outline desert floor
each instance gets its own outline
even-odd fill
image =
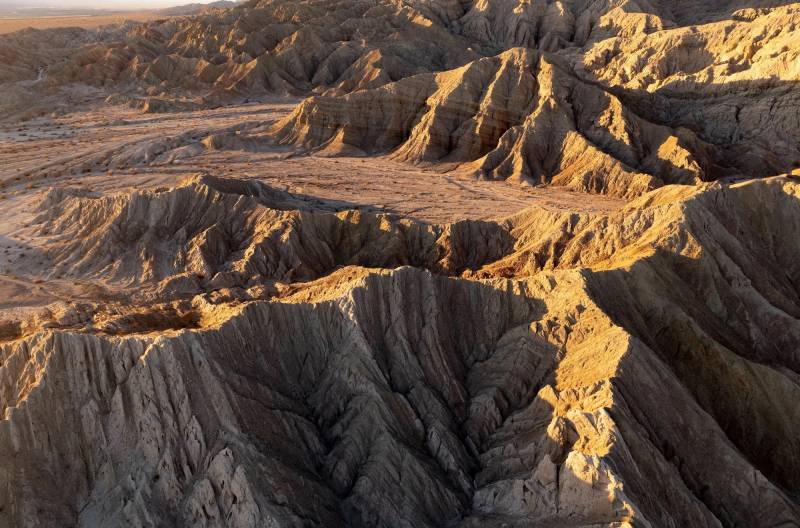
[[[0,124],[0,204],[6,212],[0,221],[0,308],[38,306],[57,299],[66,300],[97,296],[99,285],[53,280],[43,283],[27,279],[33,270],[19,270],[16,263],[24,253],[38,252],[36,237],[28,225],[36,215],[37,205],[49,188],[72,187],[105,194],[170,185],[196,173],[259,180],[278,189],[325,202],[328,207],[386,212],[427,222],[443,223],[465,218],[474,219],[501,218],[532,206],[563,210],[603,212],[621,207],[622,200],[596,195],[581,195],[556,187],[522,187],[505,182],[480,181],[465,175],[393,162],[389,157],[324,157],[301,155],[285,147],[267,145],[258,151],[202,149],[199,154],[175,160],[140,163],[109,169],[105,161],[125,153],[138,152],[151,143],[189,133],[201,140],[216,131],[255,124],[265,126],[292,111],[294,101],[246,105],[191,112],[144,114],[123,106],[100,105],[63,116],[40,118],[23,123]]]
[[[144,22],[166,18],[161,14],[154,12],[143,11],[141,12],[128,12],[116,14],[91,15],[83,16],[55,16],[20,18],[0,16],[0,34],[5,34],[28,28],[40,29],[46,29],[66,27],[78,27],[90,29],[108,25],[124,23],[126,21]]]

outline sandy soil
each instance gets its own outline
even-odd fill
[[[0,34],[5,34],[28,28],[41,29],[46,29],[66,27],[79,27],[87,29],[91,29],[107,25],[118,24],[128,21],[144,22],[167,18],[162,14],[154,12],[144,11],[140,12],[128,12],[116,14],[91,15],[83,16],[64,16],[25,18],[0,17]]]
[[[463,218],[496,218],[506,216],[529,206],[538,205],[568,210],[605,211],[619,207],[621,200],[602,196],[579,194],[555,187],[530,188],[503,182],[480,181],[461,175],[394,162],[387,157],[323,157],[299,155],[283,147],[266,147],[257,151],[201,149],[199,154],[180,159],[135,165],[106,171],[100,160],[160,139],[191,133],[200,140],[212,133],[234,126],[265,125],[283,116],[293,108],[294,100],[278,103],[225,107],[212,110],[164,114],[142,114],[124,107],[101,106],[89,111],[53,118],[44,118],[0,127],[0,185],[4,185],[7,198],[55,185],[80,186],[104,192],[114,192],[136,187],[173,184],[187,175],[203,172],[222,176],[255,179],[292,192],[312,195],[350,207],[382,210],[430,222],[447,222]]]
[[[387,157],[323,157],[300,155],[284,147],[267,145],[258,151],[201,149],[198,154],[177,160],[137,164],[109,169],[97,160],[109,159],[119,152],[135,151],[142,145],[187,133],[201,139],[218,130],[251,125],[265,126],[292,110],[294,100],[269,104],[246,105],[191,112],[160,114],[143,114],[126,107],[102,105],[64,116],[40,118],[24,123],[0,125],[0,275],[0,308],[41,306],[56,300],[77,300],[88,297],[97,298],[99,285],[70,283],[57,280],[43,284],[27,279],[30,270],[17,269],[21,254],[34,255],[39,249],[31,224],[35,216],[35,208],[43,193],[50,187],[77,187],[105,194],[175,184],[187,176],[199,173],[258,180],[293,193],[321,198],[328,207],[387,212],[427,222],[444,223],[464,218],[485,219],[504,217],[534,205],[563,210],[598,212],[615,209],[624,203],[619,199],[570,192],[556,187],[521,187],[505,182],[481,181],[455,174],[393,162]]]

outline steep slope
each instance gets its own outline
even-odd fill
[[[638,33],[647,33],[660,30],[675,24],[669,16],[668,10],[649,2],[593,0],[541,1],[509,0],[477,0],[470,3],[468,11],[454,25],[456,31],[482,44],[487,53],[496,52],[515,47],[529,47],[549,51],[584,45],[590,42],[612,37],[623,37]]]
[[[722,178],[761,177],[790,172],[800,164],[800,128],[796,102],[798,22],[798,5],[780,1],[680,2],[587,1],[453,0],[262,0],[197,16],[98,31],[73,30],[65,50],[63,32],[38,32],[0,37],[0,55],[10,58],[0,76],[4,82],[0,102],[11,116],[47,115],[56,107],[69,112],[75,103],[107,96],[110,104],[124,103],[147,112],[172,112],[282,95],[317,95],[299,106],[293,124],[285,123],[278,131],[282,140],[315,148],[327,143],[332,154],[352,147],[370,153],[392,150],[398,160],[464,165],[483,177],[562,185],[575,189],[632,197],[664,183],[694,183]],[[331,129],[343,137],[331,141]]]
[[[92,41],[93,33],[86,30],[84,40],[90,41],[65,62],[47,66],[52,84],[80,82],[98,86],[114,86],[115,90],[148,89],[152,95],[162,93],[178,95],[186,91],[197,94],[235,94],[253,96],[262,93],[304,93],[315,88],[335,88],[346,91],[368,86],[374,86],[418,72],[450,68],[474,58],[467,43],[403,3],[366,1],[342,2],[327,0],[286,1],[282,0],[242,6],[187,18],[174,18],[135,26],[112,42]]]
[[[71,112],[73,106],[65,101],[76,87],[90,87],[100,92],[92,97],[115,96],[112,101],[126,100],[151,111],[179,110],[186,107],[215,105],[268,96],[306,94],[313,90],[347,92],[364,87],[377,86],[416,73],[452,68],[478,57],[465,39],[454,34],[437,20],[445,2],[438,0],[420,11],[405,2],[364,0],[344,2],[337,0],[272,0],[265,2],[249,2],[230,9],[213,9],[191,17],[173,17],[142,24],[129,24],[90,30],[72,28],[69,42],[64,46],[63,30],[32,31],[0,36],[0,56],[9,57],[7,69],[0,66],[0,109],[15,118],[28,118],[51,113],[55,107]]]
[[[763,176],[791,171],[800,161],[800,128],[798,120],[797,84],[800,79],[797,45],[800,9],[795,4],[773,9],[745,9],[734,12],[731,19],[692,28],[680,28],[646,35],[640,34],[627,39],[611,39],[595,44],[580,58],[574,69],[582,78],[600,83],[619,96],[626,105],[650,120],[673,127],[684,127],[692,130],[702,139],[719,147],[731,169],[747,176]]]
[[[277,140],[335,153],[353,147],[369,153],[391,151],[394,158],[414,162],[472,163],[468,167],[481,177],[557,184],[579,190],[609,193],[621,196],[636,196],[664,182],[695,183],[711,177],[709,167],[713,163],[714,149],[686,130],[674,130],[648,122],[624,107],[618,98],[572,76],[555,57],[520,48],[448,72],[416,76],[373,90],[364,90],[342,97],[313,96],[301,104],[291,115],[273,127]]]
[[[50,275],[102,279],[128,286],[158,282],[179,275],[198,277],[217,283],[241,285],[266,280],[296,281],[317,278],[342,265],[358,265],[370,267],[395,267],[408,264],[455,274],[501,256],[508,251],[510,240],[504,229],[493,223],[466,221],[447,226],[431,226],[385,215],[363,214],[357,211],[330,212],[255,182],[243,182],[200,176],[186,181],[178,188],[102,197],[51,191],[41,202],[38,233],[48,239],[45,251]]]
[[[476,61],[452,71],[414,76],[386,86],[341,96],[315,96],[303,102],[292,115],[274,130],[281,141],[327,152],[388,152],[398,159],[415,162],[457,163],[483,177],[558,184],[574,189],[632,197],[663,183],[695,183],[723,178],[760,177],[792,172],[800,163],[800,127],[797,100],[798,6],[738,9],[734,5],[706,10],[699,20],[711,20],[700,26],[685,27],[687,19],[630,31],[593,29],[577,44],[539,45],[542,51],[519,48]],[[517,34],[522,29],[494,28],[490,24],[482,31],[495,36]],[[502,12],[500,3],[484,3],[481,17]],[[609,15],[611,20],[621,23],[628,19]],[[579,12],[587,16],[598,5]],[[534,2],[524,9],[542,8]],[[545,27],[558,31],[555,22]]]
[[[800,226],[800,187],[785,177],[736,185],[670,186],[648,193],[617,213],[592,215],[531,209],[505,220],[429,227],[387,217],[292,210],[294,198],[257,185],[202,177],[172,189],[107,198],[48,194],[39,221],[43,246],[57,261],[69,262],[76,276],[131,285],[158,298],[138,297],[139,306],[91,303],[46,323],[28,322],[29,333],[0,345],[0,392],[4,408],[0,431],[0,522],[11,525],[394,526],[583,526],[625,523],[635,526],[789,526],[800,520],[798,434],[800,302],[794,233]],[[237,268],[250,273],[225,285],[202,280],[180,292],[163,288],[163,279],[197,271],[197,261],[209,275]],[[214,241],[213,228],[231,231],[229,248]],[[167,328],[146,311],[175,319]],[[98,261],[100,247],[107,248],[108,261]],[[204,259],[183,258],[193,250]]]
[[[774,9],[796,3],[785,0],[711,0],[689,1],[635,0],[545,0],[539,1],[517,0],[474,0],[461,3],[465,6],[465,14],[450,24],[455,31],[480,44],[486,53],[492,54],[514,47],[535,47],[549,52],[565,48],[587,47],[607,39],[637,39],[643,36],[675,28],[686,28],[721,21],[742,20],[765,14]]]

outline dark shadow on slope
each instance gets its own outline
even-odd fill
[[[413,522],[426,526],[442,526],[470,508],[473,472],[479,468],[469,438],[480,430],[488,432],[498,425],[477,401],[492,401],[501,419],[527,403],[556,354],[534,356],[524,342],[508,341],[506,333],[541,316],[544,306],[540,300],[519,296],[505,282],[496,286],[441,277],[407,267],[390,275],[371,274],[349,294],[350,309],[337,300],[318,303],[251,305],[241,317],[220,329],[220,335],[204,332],[200,340],[211,361],[225,366],[225,382],[236,397],[237,420],[264,456],[274,458],[292,474],[305,475],[329,488],[337,499],[330,505],[350,526],[361,527]],[[528,362],[531,370],[541,374],[529,377],[502,362],[492,367],[492,359],[499,348]],[[233,355],[216,344],[243,340],[246,344]],[[315,440],[296,435],[302,429],[313,428]],[[291,495],[290,504],[305,502],[299,495]],[[469,379],[482,368],[481,382]],[[235,332],[244,330],[253,334],[236,337]],[[296,325],[304,332],[291,331]],[[264,323],[252,326],[247,321]]]
[[[628,271],[621,269],[586,273],[593,298],[617,323],[652,349],[690,392],[698,404],[713,417],[727,436],[752,464],[783,490],[796,495],[800,490],[800,415],[796,403],[800,398],[797,373],[800,369],[800,332],[795,318],[780,311],[763,297],[753,303],[753,295],[728,282],[724,277],[708,278],[715,265],[706,257],[696,260],[661,251],[636,263]],[[751,268],[747,273],[763,273],[763,269]],[[722,520],[726,515],[722,510],[715,510]],[[767,307],[775,313],[765,319]],[[682,447],[675,445],[672,452],[679,452]],[[698,496],[710,491],[697,489]]]
[[[800,166],[800,129],[793,117],[797,112],[796,95],[800,86],[799,82],[764,79],[760,81],[730,82],[697,90],[674,90],[668,85],[653,93],[642,90],[629,90],[617,87],[604,88],[615,95],[637,114],[654,123],[674,128],[682,127],[692,131],[700,138],[718,150],[709,160],[707,181],[731,176],[764,177],[790,172]]]
[[[318,212],[305,203],[298,211],[299,201],[295,195],[273,189],[256,181],[228,180],[202,176],[171,189],[131,193],[122,199],[81,197],[53,190],[41,204],[40,234],[59,233],[46,243],[48,257],[57,263],[56,272],[64,271],[71,277],[99,278],[123,284],[156,286],[163,280],[188,274],[199,277],[202,288],[213,289],[260,284],[269,281],[295,282],[312,280],[330,273],[338,267],[352,265],[374,268],[393,268],[410,265],[449,275],[472,271],[507,254],[513,248],[513,239],[505,226],[497,222],[481,221],[462,221],[447,225],[431,225],[353,210],[337,213]],[[76,215],[93,220],[80,223],[70,219]],[[86,258],[97,253],[99,258]]]

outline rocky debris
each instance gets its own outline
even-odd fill
[[[162,284],[193,280],[176,301],[147,300],[54,309],[46,326],[0,344],[0,391],[4,417],[0,424],[0,522],[14,526],[54,525],[357,526],[645,525],[658,526],[790,525],[800,519],[798,438],[799,300],[795,285],[800,278],[791,234],[800,227],[798,185],[785,177],[734,185],[670,186],[650,192],[616,213],[589,215],[532,209],[504,220],[429,227],[378,215],[291,210],[291,196],[273,195],[262,185],[202,177],[172,189],[113,197],[47,195],[37,226],[47,231],[45,247],[78,275],[121,281],[169,297]],[[213,266],[203,278],[185,275],[194,265]],[[226,270],[251,271],[247,285]]]

